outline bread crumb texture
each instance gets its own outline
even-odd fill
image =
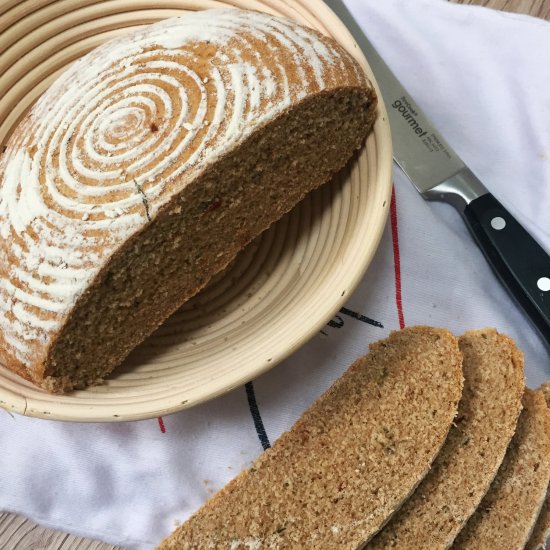
[[[519,419],[517,428],[495,480],[476,511],[459,534],[452,548],[480,550],[522,549],[526,545],[543,504],[550,478],[550,412],[542,392],[526,389],[523,398],[523,410]]]
[[[532,534],[524,550],[544,550],[547,541],[550,536],[550,492],[547,491],[547,494]],[[546,382],[539,387],[545,398],[547,404],[550,408],[550,382]]]
[[[447,331],[425,327],[413,327],[391,334],[387,339],[371,345],[369,353],[356,361],[340,379],[334,383],[270,449],[261,455],[251,468],[243,472],[210,500],[191,518],[160,544],[159,550],[188,549],[344,549],[355,550],[371,538],[411,493],[426,473],[445,439],[456,413],[462,390],[462,358],[456,338]]]
[[[463,356],[464,388],[457,415],[447,438],[430,471],[412,495],[381,532],[367,545],[367,549],[397,548],[404,549],[440,549],[448,548],[468,519],[473,513],[495,477],[515,430],[520,411],[524,385],[523,357],[511,339],[491,329],[467,332],[458,340]]]

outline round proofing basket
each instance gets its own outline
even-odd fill
[[[18,413],[42,418],[81,421],[114,421],[144,419],[175,412],[219,395],[253,379],[278,363],[315,335],[343,304],[362,277],[376,251],[386,220],[390,201],[392,152],[387,115],[380,99],[378,118],[365,147],[341,175],[309,196],[291,212],[249,246],[229,268],[171,318],[143,344],[102,385],[64,395],[49,395],[0,366],[0,406]],[[142,25],[193,10],[221,7],[249,8],[289,17],[334,37],[356,57],[374,82],[373,74],[350,35],[338,18],[320,0],[69,0],[4,0],[0,7],[0,146],[4,143],[19,120],[48,85],[73,61],[107,40]]]

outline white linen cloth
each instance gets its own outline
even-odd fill
[[[156,419],[122,424],[76,424],[11,416],[0,409],[0,510],[19,513],[47,526],[139,550],[151,548],[262,452],[244,386],[206,404],[164,418],[164,434]],[[492,192],[550,253],[550,24],[538,19],[432,0],[347,0],[349,7],[384,58],[444,136]],[[457,334],[472,328],[493,326],[513,337],[525,354],[528,385],[535,387],[550,377],[550,357],[541,339],[494,276],[458,214],[449,205],[424,202],[400,171],[394,168],[403,311],[405,324],[428,324],[447,327]],[[344,314],[283,363],[254,382],[255,397],[268,440],[273,442],[357,357],[367,351],[368,344],[399,328],[392,229],[389,221],[374,262],[345,307],[382,323],[382,329]]]

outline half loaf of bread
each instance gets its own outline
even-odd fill
[[[446,441],[428,473],[413,494],[396,513],[382,531],[367,545],[367,549],[384,549],[389,548],[442,550],[449,547],[469,517],[473,514],[497,473],[516,428],[517,421],[522,407],[522,398],[525,386],[524,379],[523,356],[511,339],[491,329],[469,331],[458,340],[463,356],[464,388],[457,415]]]
[[[456,412],[462,389],[461,355],[455,338],[445,330],[417,327],[394,333],[387,339],[372,345],[368,355],[356,361],[342,377],[305,412],[295,425],[255,462],[252,468],[241,473],[159,546],[163,550],[266,548],[293,548],[355,550],[371,538],[410,494],[426,473],[444,441]]]
[[[302,199],[305,194],[331,178],[363,143],[376,115],[376,95],[361,68],[337,42],[289,20],[251,11],[232,9],[199,12],[160,22],[104,44],[77,62],[45,93],[12,134],[0,161],[0,362],[49,391],[66,391],[98,382],[162,322],[228,264],[244,246]]]

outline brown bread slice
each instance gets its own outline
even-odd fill
[[[520,416],[517,428],[495,480],[478,508],[458,536],[453,547],[459,549],[508,550],[523,549],[529,538],[542,506],[550,478],[550,411],[541,391],[526,390],[523,399],[524,409]]]
[[[550,535],[550,491],[547,491],[547,495],[531,536],[525,548],[527,550],[543,550]],[[539,389],[541,390],[544,395],[547,404],[550,408],[550,381],[541,385]]]
[[[443,447],[435,460],[431,470],[413,494],[378,535],[366,546],[370,549],[397,548],[418,548],[441,549],[448,548],[468,519],[472,515],[494,479],[516,427],[524,388],[523,356],[511,339],[491,329],[468,332],[458,340],[463,356],[464,389],[458,410],[458,415]]]
[[[388,339],[371,345],[369,354],[355,361],[345,374],[307,410],[291,429],[287,432],[246,471],[233,480],[184,524],[160,544],[159,549],[196,549],[293,548],[355,550],[381,528],[390,516],[410,494],[427,471],[444,441],[456,412],[462,389],[461,357],[456,338],[447,331],[425,327],[415,327],[392,333]]]

